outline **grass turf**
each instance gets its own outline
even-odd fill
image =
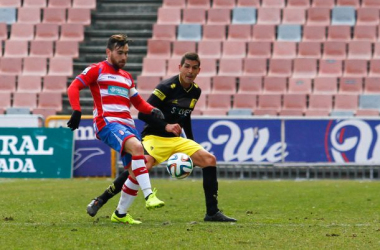
[[[144,222],[140,225],[125,225],[112,223],[109,218],[117,204],[119,196],[109,201],[94,218],[87,215],[85,208],[92,198],[99,194],[111,183],[111,179],[32,180],[0,179],[0,240],[2,249],[167,249],[316,249],[324,248],[335,249],[380,249],[380,199],[379,194],[380,182],[338,180],[318,181],[265,181],[219,180],[219,206],[225,214],[237,218],[238,223],[203,223],[205,206],[202,181],[197,179],[176,180],[168,179],[153,179],[152,183],[159,191],[157,196],[166,202],[166,207],[152,211],[146,210],[141,191],[130,210],[131,216]]]

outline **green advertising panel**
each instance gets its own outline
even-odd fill
[[[0,178],[72,178],[73,147],[73,132],[66,128],[0,128]]]

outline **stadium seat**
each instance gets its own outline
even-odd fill
[[[262,7],[257,9],[257,24],[273,25],[277,25],[281,23],[281,9],[279,8],[268,8]]]
[[[244,42],[251,40],[252,34],[252,27],[251,25],[243,24],[231,24],[229,25],[228,26],[228,35],[227,39],[230,40],[237,40],[246,41]]]
[[[357,94],[361,94],[363,90],[363,78],[359,77],[340,77],[339,80],[339,93],[346,93]]]
[[[242,58],[246,57],[246,42],[242,41],[224,41],[222,46],[223,48],[222,58]]]
[[[182,14],[183,12],[182,19],[182,24],[205,24],[206,22],[206,11],[205,9],[189,8],[191,9],[188,8],[184,9],[183,8]]]
[[[159,76],[161,77],[166,75],[166,60],[162,58],[153,58],[145,57],[143,60],[142,75],[147,76]]]
[[[191,51],[196,51],[196,42],[194,41],[174,41],[172,44],[173,47],[172,58],[181,58],[186,52]]]
[[[162,8],[162,7],[158,9],[157,20],[157,24],[172,24],[177,25],[181,23],[181,9],[173,8]]]
[[[325,93],[333,94],[337,93],[338,86],[337,79],[336,77],[318,77],[314,79],[314,88],[313,92],[319,94],[327,94]]]
[[[212,8],[218,8],[231,9],[235,7],[235,0],[213,0]]]
[[[49,0],[48,3],[48,7],[51,8],[71,8],[71,0]]]
[[[342,68],[342,60],[330,59],[321,59],[319,62],[319,76],[337,77],[341,76],[343,71]]]
[[[80,42],[84,40],[84,26],[80,24],[75,24],[72,23],[68,24],[62,24],[61,27],[61,31],[60,40],[63,41],[75,41]]]
[[[76,41],[56,41],[55,44],[55,52],[54,56],[57,57],[65,57],[78,58],[79,56],[79,43]]]
[[[373,93],[378,94],[380,93],[380,77],[368,77],[364,78],[365,82],[364,89],[364,93],[369,94]]]
[[[211,24],[224,25],[230,24],[231,20],[231,11],[228,9],[221,8],[215,9],[217,8],[212,8],[208,10],[207,15],[208,13],[207,24]]]
[[[221,57],[222,51],[222,43],[219,41],[202,41],[198,42],[198,53],[201,58],[213,58],[218,59]]]
[[[337,6],[332,8],[332,12],[331,25],[348,25],[352,26],[355,25],[356,21],[356,16],[355,18],[356,11],[355,13],[355,8],[351,6],[345,6],[339,7],[341,6]]]
[[[380,96],[378,93],[377,95],[373,94],[361,94],[363,95],[359,95],[359,108],[362,109],[374,109],[378,111],[379,113],[380,109]]]
[[[161,77],[159,76],[146,76],[141,75],[137,76],[137,89],[140,94],[152,93],[155,88],[161,80]]]
[[[42,89],[41,84],[41,78],[40,76],[32,75],[19,75],[18,78],[18,82],[17,91],[20,92],[24,92],[37,93],[41,92]]]
[[[29,115],[30,113],[30,109],[28,108],[22,108],[8,107],[6,110],[6,114],[9,115],[7,114],[18,115]]]
[[[232,108],[235,109],[247,109],[251,110],[251,111],[257,107],[257,95],[249,93],[236,93],[234,96],[234,100]]]
[[[237,0],[236,6],[239,7],[256,7],[256,8],[260,7],[260,0]]]
[[[266,93],[258,95],[258,105],[256,109],[254,109],[254,115],[272,115],[276,116],[280,110],[282,105],[282,95],[278,94],[267,94]]]
[[[1,41],[4,40],[8,39],[8,37],[7,24],[3,22],[1,23],[0,21],[0,43],[1,45]],[[0,52],[0,57],[2,54],[2,52]]]
[[[236,77],[232,76],[214,76],[213,79],[213,85],[211,93],[214,94],[214,93],[227,94],[233,95],[234,94],[237,92],[236,81]]]
[[[36,40],[38,41],[31,41],[30,44],[30,51],[29,56],[36,57],[45,57],[45,58],[54,56],[53,55],[53,41],[40,41]]]
[[[91,11],[90,9],[78,8],[70,8],[68,9],[67,18],[67,23],[74,23],[81,24],[86,26],[91,24]]]
[[[302,38],[301,31],[301,25],[292,24],[284,24],[282,25],[278,25],[277,28],[277,40],[282,41],[293,41],[297,42],[301,41],[301,36]]]
[[[184,41],[200,41],[202,38],[202,25],[200,24],[181,24],[177,26],[178,31],[177,40]]]
[[[25,75],[45,76],[47,72],[47,62],[46,58],[40,57],[26,57],[28,58],[24,58],[23,66],[23,70],[22,74]]]
[[[49,108],[33,108],[32,110],[32,114],[37,115],[42,115],[45,120],[50,116],[56,115],[56,113],[55,109]]]
[[[246,94],[258,94],[262,92],[262,77],[252,76],[240,76],[239,78],[238,76],[239,82],[239,87],[237,93]],[[236,101],[236,96],[235,99]]]
[[[21,0],[3,0],[1,1],[0,2],[0,6],[1,8],[6,7],[21,7]]]
[[[360,5],[359,0],[337,0],[336,5],[339,6],[352,6],[356,8],[358,8]]]
[[[153,24],[152,39],[159,40],[168,40],[172,41],[176,40],[176,25],[172,24],[155,24],[157,23]]]
[[[358,8],[357,11],[357,18],[356,25],[379,25],[379,9],[371,8]]]
[[[326,59],[345,59],[347,55],[346,54],[346,42],[332,41],[327,41],[323,43],[324,50],[323,51],[323,58]]]
[[[2,114],[3,112],[4,114],[4,110],[10,107],[11,107],[11,93],[9,92],[0,92],[0,110],[3,110]]]
[[[301,8],[289,8],[289,7],[283,9],[283,13],[282,24],[297,24],[301,25],[305,24],[306,20],[306,14],[305,9]]]
[[[43,78],[43,87],[42,91],[45,92],[58,92],[62,94],[66,93],[67,91],[67,77],[63,76],[46,76],[44,77]]]
[[[171,57],[171,42],[167,40],[156,40],[148,39],[147,44],[147,57],[152,58],[162,58],[166,59]]]
[[[10,41],[11,40],[16,40],[25,41],[25,40],[29,41],[34,39],[34,26],[33,24],[25,23],[15,23],[11,25]]]
[[[27,7],[40,8],[45,8],[47,5],[47,0],[23,0],[23,8]]]
[[[8,92],[12,93],[16,91],[16,76],[14,75],[4,75],[0,74],[0,92]]]
[[[246,76],[266,76],[267,74],[267,59],[265,58],[245,58],[244,61],[243,75]]]
[[[360,40],[371,41],[373,42],[377,40],[377,26],[373,25],[355,25],[354,28],[353,40]]]
[[[371,61],[370,59],[370,63],[369,74],[367,75],[372,76],[380,76],[380,59],[372,59]]]
[[[378,110],[366,109],[358,109],[357,108],[355,116],[356,115],[358,117],[364,117],[375,116],[379,116],[379,112]]]
[[[366,77],[367,75],[367,71],[368,65],[367,60],[359,59],[346,59],[344,63],[344,74],[342,75],[349,77]]]
[[[306,94],[296,93],[287,93],[283,95],[283,105],[282,109],[279,114],[282,115],[296,115],[301,116],[303,115],[305,111],[307,106],[306,105],[307,96]]]
[[[28,55],[28,41],[19,41],[7,40],[6,42],[5,40],[4,57],[15,57],[20,58],[29,56]]]
[[[204,94],[208,94],[210,93],[212,88],[211,85],[211,77],[209,76],[198,76],[195,81],[197,85],[201,88],[202,92],[202,96]]]
[[[57,92],[49,93],[51,92],[41,92],[40,94],[39,92],[38,104],[37,108],[50,108],[54,109],[58,112],[62,111],[62,94]]]
[[[209,0],[187,0],[187,8],[194,8],[209,9],[211,6],[211,1]]]
[[[216,68],[217,70],[216,63],[216,59],[212,58],[204,58],[206,59],[202,59],[202,63],[201,66],[202,70],[200,71],[199,76],[212,76],[217,75],[217,73]]]
[[[293,62],[294,67],[293,72],[293,77],[308,77],[312,78],[316,76],[317,74],[317,59],[313,58],[295,58]]]
[[[162,7],[165,8],[179,8],[181,9],[186,8],[186,0],[163,0],[163,4]]]
[[[288,0],[287,3],[287,9],[293,8],[297,8],[306,9],[310,7],[310,1],[308,0]]]
[[[375,42],[374,45],[373,59],[380,59],[380,42]]]
[[[53,75],[68,76],[72,76],[73,74],[73,62],[72,58],[64,57],[54,57],[49,59],[49,70],[48,75]]]
[[[332,41],[343,41],[347,42],[347,41],[351,40],[351,26],[345,25],[340,25],[338,26],[328,26],[328,33],[327,40]]]
[[[333,110],[330,112],[330,116],[335,117],[351,117],[355,116],[355,114],[356,110]]]
[[[226,40],[226,26],[224,25],[215,25],[211,24],[209,25],[207,24],[203,26],[203,37],[202,39],[206,41],[209,40],[223,41]]]
[[[330,24],[330,9],[325,7],[312,7],[307,10],[307,25],[313,25],[326,26]]]
[[[267,76],[269,77],[264,77],[263,88],[263,92],[266,93],[272,93],[281,94],[285,93],[287,88],[286,84],[287,80],[286,77],[275,77]]]
[[[247,43],[248,47],[247,57],[260,58],[270,58],[271,56],[271,42],[267,41],[251,41]]]
[[[44,8],[42,12],[43,12],[43,16],[42,21],[44,23],[58,24],[60,25],[66,23],[66,8]]]
[[[334,110],[344,110],[355,111],[358,107],[358,95],[356,94],[336,94],[335,97],[335,101]]]
[[[2,56],[0,63],[0,74],[3,75],[17,75],[21,74],[22,70],[22,58],[3,57]]]
[[[195,110],[198,114],[202,114],[202,111],[206,109],[207,105],[208,94],[202,94],[198,100],[195,107],[194,112]],[[193,112],[192,114],[194,114]]]
[[[238,109],[233,108],[228,111],[227,116],[233,116],[238,117],[247,116],[251,116],[252,114],[252,110],[248,108],[236,108]]]
[[[96,0],[73,0],[72,3],[72,7],[75,8],[92,9],[96,9]]]
[[[292,77],[290,79],[289,77],[288,92],[289,93],[295,93],[310,94],[312,91],[312,79],[310,78]]]
[[[278,76],[287,77],[291,76],[292,72],[292,60],[290,59],[275,59],[271,58],[273,59],[269,59],[269,63],[268,76]]]
[[[309,97],[309,103],[308,110],[306,110],[305,115],[308,116],[326,116],[331,112],[333,105],[333,95],[331,94],[311,94]]]
[[[296,57],[297,52],[296,43],[294,42],[279,41],[275,41],[274,43],[273,41],[273,49],[272,58],[286,58],[291,59]]]
[[[36,24],[41,22],[41,9],[36,7],[21,7],[23,8],[18,8],[18,14],[17,23],[21,23]]]
[[[166,77],[164,78],[168,78],[174,75],[179,74],[179,66],[180,62],[179,59],[175,58],[171,58],[169,59],[168,59]]]
[[[348,54],[347,58],[350,59],[363,59],[368,60],[372,58],[372,43],[369,41],[350,41],[348,44]]]
[[[379,9],[380,7],[380,2],[376,0],[362,0],[362,7],[375,8]]]
[[[13,103],[12,107],[19,108],[27,108],[30,110],[37,107],[37,95],[36,93],[24,92],[15,92],[13,95]]]
[[[253,26],[252,36],[252,40],[255,41],[274,41],[275,39],[275,26],[273,25],[258,25],[258,24]]]
[[[320,42],[302,41],[304,42],[299,42],[298,47],[298,55],[296,55],[300,58],[313,58],[317,59],[321,58],[322,49],[321,48],[321,44]]]
[[[322,42],[326,40],[326,26],[308,25],[304,25],[303,28],[303,41]]]
[[[243,60],[239,58],[221,58],[219,62],[219,68],[218,75],[221,76],[238,76],[242,75],[243,71]]]
[[[232,19],[231,23],[234,24],[248,24],[253,25],[251,24],[256,24],[256,8],[252,7],[235,7],[232,11]]]
[[[0,23],[12,24],[16,22],[16,8],[12,7],[5,8],[4,6],[4,8],[0,8]]]
[[[330,112],[331,111],[325,110],[311,109],[307,109],[305,112],[305,116],[310,117],[324,117],[329,116]]]
[[[207,97],[208,100],[206,109],[203,110],[203,115],[227,115],[228,110],[230,110],[231,106],[231,95],[229,94],[209,94]]]
[[[261,5],[262,7],[283,8],[285,7],[285,2],[282,0],[262,0],[262,5]]]
[[[59,36],[59,26],[58,24],[46,23],[38,23],[40,24],[36,24],[36,29],[35,40],[39,40],[54,41],[58,40]]]

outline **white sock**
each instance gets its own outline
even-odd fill
[[[139,183],[140,187],[143,192],[145,198],[146,197],[152,193],[150,180],[148,171],[145,164],[145,159],[143,155],[139,156],[132,156],[132,164],[131,164],[133,172],[135,176],[138,183]]]
[[[125,214],[127,213],[129,208],[132,204],[136,197],[138,192],[139,186],[137,182],[129,176],[127,180],[124,184],[122,189],[121,196],[119,200],[119,203],[116,210],[117,210],[119,214]]]

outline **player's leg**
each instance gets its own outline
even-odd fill
[[[204,219],[205,221],[228,222],[236,222],[237,220],[229,217],[225,215],[219,210],[217,197],[218,195],[218,184],[217,177],[216,160],[215,156],[211,154],[207,151],[203,149],[201,149],[190,155],[192,159],[194,164],[202,168],[203,182],[203,187],[205,195],[206,205],[206,209],[207,211]]]

